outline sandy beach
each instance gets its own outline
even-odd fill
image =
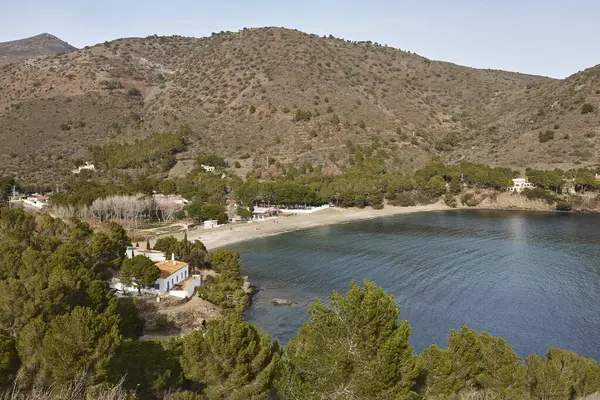
[[[316,212],[311,214],[282,216],[264,221],[251,223],[243,222],[225,225],[221,227],[210,229],[200,227],[188,230],[188,241],[201,240],[209,250],[221,248],[231,244],[271,235],[323,226],[382,217],[420,212],[448,210],[452,209],[441,202],[435,204],[423,206],[402,207],[388,206],[380,210],[375,210],[371,208],[360,209],[356,208],[332,208]],[[173,235],[178,239],[182,239],[183,233]]]

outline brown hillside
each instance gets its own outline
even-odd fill
[[[277,28],[260,28],[220,34],[209,38],[159,37],[123,39],[72,52],[0,67],[0,169],[27,179],[57,179],[69,173],[74,157],[88,157],[88,145],[117,140],[123,142],[155,132],[173,131],[185,123],[192,129],[191,145],[177,170],[200,151],[215,151],[235,160],[248,153],[250,158],[242,161],[244,171],[253,168],[266,177],[279,174],[277,165],[310,163],[322,166],[325,172],[336,173],[348,166],[347,142],[366,145],[376,142],[390,169],[411,169],[436,157],[452,163],[462,159],[509,166],[564,167],[597,163],[600,95],[600,66],[562,80],[491,70],[479,70],[431,60],[413,54],[367,42],[354,43]],[[293,121],[298,108],[313,113],[310,119]],[[267,169],[267,158],[280,162]],[[540,135],[554,138],[540,142]]]
[[[46,33],[45,33],[28,38],[6,42],[0,42],[0,65],[7,64],[41,56],[70,52],[76,50],[76,48],[54,36]]]

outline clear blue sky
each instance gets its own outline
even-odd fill
[[[418,53],[431,59],[449,61],[468,66],[509,70],[561,78],[600,63],[600,1],[596,0],[374,0],[367,1],[347,0],[305,0],[292,2],[283,0],[209,0],[0,0],[0,41],[12,40],[47,32],[80,47],[123,37],[175,34],[200,37],[223,30],[236,31],[244,27],[282,26],[316,34],[329,34],[349,40],[370,40]]]

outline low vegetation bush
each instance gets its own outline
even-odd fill
[[[389,200],[389,204],[391,205],[405,207],[415,206],[417,205],[417,201],[415,197],[414,193],[408,192],[404,192],[402,193],[398,193],[394,198]]]
[[[581,112],[582,114],[586,114],[591,113],[595,111],[595,108],[593,104],[587,102],[583,104],[581,108]]]
[[[480,201],[476,197],[475,193],[469,192],[464,194],[463,194],[460,199],[461,199],[461,203],[470,207],[474,207],[478,205]]]
[[[219,274],[213,277],[209,276],[198,289],[198,295],[202,298],[213,303],[230,310],[243,311],[249,303],[250,299],[243,289],[243,280],[240,274],[240,269],[242,264],[239,253],[220,249],[208,257],[208,262],[211,268]]]
[[[456,134],[447,134],[443,139],[436,142],[435,145],[435,149],[439,151],[451,151],[457,146],[459,142],[458,137]]]
[[[457,201],[455,196],[449,193],[446,193],[443,197],[444,203],[449,206],[453,208],[456,208],[457,206]]]
[[[535,187],[537,188],[525,189],[520,193],[530,200],[543,200],[550,204],[554,204],[556,201],[556,196],[551,192],[547,190],[541,188]]]
[[[114,169],[145,168],[151,171],[160,172],[168,171],[176,162],[175,154],[182,152],[186,149],[186,140],[180,133],[166,133],[164,134],[155,134],[145,139],[137,140],[129,143],[117,144],[119,143],[90,147],[94,162],[102,168],[107,170]]]
[[[142,94],[140,90],[136,88],[130,88],[128,91],[128,95],[132,96],[133,97],[140,97]]]
[[[571,211],[573,207],[572,206],[568,201],[564,200],[558,200],[556,203],[556,210],[561,211]]]
[[[538,133],[538,136],[540,143],[548,142],[549,141],[553,139],[554,139],[554,132],[551,130],[546,130],[548,131]]]
[[[310,110],[307,110],[297,109],[295,114],[294,119],[295,122],[302,121],[308,121],[312,118],[313,114]]]
[[[228,162],[221,156],[216,154],[201,154],[197,156],[195,164],[198,166],[205,165],[209,166],[213,166],[216,168],[228,168],[229,166]],[[250,158],[249,154],[247,158]],[[242,155],[241,159],[244,159]]]

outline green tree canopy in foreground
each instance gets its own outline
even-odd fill
[[[186,378],[199,383],[206,385],[205,393],[208,399],[222,399],[259,400],[267,398],[272,388],[272,381],[278,369],[280,356],[278,342],[272,342],[268,335],[258,330],[252,325],[242,320],[240,316],[233,316],[226,319],[212,321],[207,328],[207,333],[194,332],[184,338],[184,343],[181,362]]]
[[[285,348],[284,369],[278,384],[282,398],[289,399],[301,398],[306,399],[320,398],[323,393],[328,393],[333,398],[388,399],[408,399],[415,396],[414,387],[418,372],[417,360],[409,343],[411,328],[407,321],[398,322],[400,310],[393,298],[371,282],[365,282],[363,290],[354,282],[347,294],[334,293],[330,296],[331,308],[317,301],[309,308],[309,317],[298,333]]]
[[[409,344],[411,330],[408,322],[399,320],[399,308],[394,299],[371,282],[365,282],[363,289],[354,283],[346,294],[333,293],[329,305],[317,301],[310,307],[309,318],[282,352],[267,334],[242,320],[242,311],[248,300],[240,273],[240,253],[219,250],[201,260],[220,274],[213,280],[207,279],[197,291],[201,296],[222,307],[224,319],[210,321],[202,331],[194,332],[183,338],[163,341],[137,341],[143,325],[134,299],[118,299],[108,288],[107,277],[121,268],[135,270],[137,261],[123,261],[123,251],[128,239],[118,225],[108,224],[94,232],[89,225],[76,220],[60,221],[44,215],[30,215],[21,211],[0,209],[0,397],[12,390],[14,379],[21,394],[8,398],[29,399],[36,393],[51,393],[39,399],[77,399],[105,398],[103,393],[118,393],[120,399],[235,399],[279,398],[284,399],[388,399],[456,400],[471,399],[579,400],[600,392],[600,369],[597,362],[554,347],[543,357],[532,355],[523,360],[502,339],[464,327],[458,331],[450,331],[446,348],[431,346],[416,356]],[[199,242],[165,240],[165,244],[205,253],[205,247]]]
[[[137,255],[134,257],[123,260],[120,277],[122,283],[127,286],[138,287],[138,292],[143,288],[153,286],[155,282],[160,276],[161,272],[154,262],[144,255]]]

